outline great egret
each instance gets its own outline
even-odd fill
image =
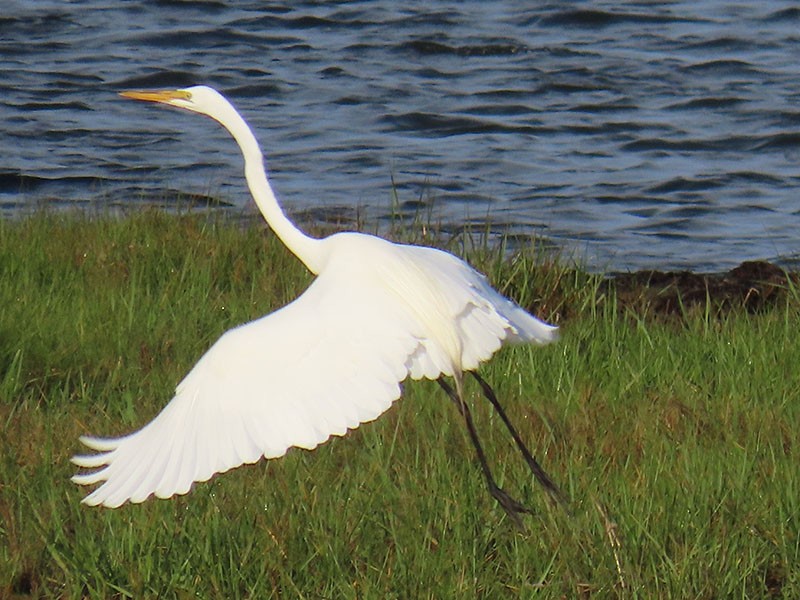
[[[471,371],[508,428],[534,475],[556,499],[561,497],[558,489],[530,454],[489,387],[474,371],[506,342],[545,344],[557,338],[557,327],[542,322],[491,288],[484,277],[458,258],[438,249],[393,243],[375,236],[346,231],[319,240],[305,235],[284,215],[270,186],[258,142],[245,121],[222,95],[209,87],[197,86],[184,89],[122,92],[123,97],[161,103],[206,115],[218,121],[236,140],[244,156],[246,180],[256,204],[274,232],[317,278],[298,299],[269,315],[228,331],[212,346],[177,387],[174,397],[150,423],[128,436],[112,439],[81,437],[82,444],[99,453],[72,457],[77,466],[94,471],[73,476],[75,484],[103,483],[82,500],[85,504],[118,507],[127,501],[140,503],[153,494],[161,499],[188,492],[193,484],[243,464],[283,456],[291,446],[310,449],[378,417],[402,394],[400,385],[407,377],[437,379],[463,416],[491,493],[516,524],[522,526],[518,513],[530,511],[495,484],[462,393],[464,373]],[[453,377],[455,390],[442,377]]]

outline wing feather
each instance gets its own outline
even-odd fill
[[[407,246],[408,255],[418,269],[435,275],[445,296],[447,311],[460,335],[461,367],[464,371],[476,369],[480,363],[486,361],[503,343],[532,343],[542,346],[558,339],[558,327],[550,325],[538,319],[499,293],[489,285],[486,277],[452,254],[435,249],[417,246]],[[436,366],[426,362],[429,357],[420,356],[423,364],[411,366],[429,377],[428,373],[435,370]]]
[[[291,446],[312,449],[333,435],[343,435],[360,424],[377,418],[400,396],[400,383],[407,375],[406,361],[421,342],[404,321],[385,316],[374,307],[392,305],[377,285],[340,285],[337,277],[320,275],[300,298],[277,312],[225,333],[176,388],[176,395],[155,419],[134,434],[116,439],[83,438],[84,444],[102,454],[73,457],[79,467],[98,470],[73,477],[77,484],[103,483],[83,500],[89,505],[119,506],[126,501],[141,502],[152,494],[164,498],[188,492],[193,481],[202,481],[244,463],[253,463],[263,456],[271,458],[282,456]]]

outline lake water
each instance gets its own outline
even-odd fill
[[[189,1],[127,2],[5,0],[0,20],[0,208],[7,217],[44,204],[95,208],[174,204],[190,195],[219,197],[231,212],[252,211],[236,146],[215,123],[194,115],[120,99],[117,90],[208,83],[227,94],[251,123],[265,150],[275,188],[289,213],[321,217],[333,214],[381,224],[391,213],[393,185],[404,213],[418,212],[451,228],[490,222],[494,230],[545,236],[599,270],[650,268],[720,271],[752,258],[795,264],[800,251],[800,9],[793,2],[442,2],[257,2]]]

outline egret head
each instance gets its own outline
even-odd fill
[[[214,114],[216,109],[229,104],[219,92],[207,86],[193,86],[187,88],[168,90],[135,90],[119,92],[121,96],[133,99],[161,103],[208,115]]]
[[[251,151],[259,147],[247,125],[227,99],[211,87],[199,85],[180,89],[162,90],[138,90],[126,91],[119,93],[123,97],[169,105],[211,117],[225,127],[241,145],[252,146]]]

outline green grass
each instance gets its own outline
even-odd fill
[[[793,289],[774,307],[761,313],[688,311],[680,321],[644,317],[619,307],[612,293],[599,296],[600,278],[549,262],[535,247],[507,259],[486,248],[473,249],[468,256],[502,290],[563,326],[563,340],[547,348],[507,348],[483,369],[536,456],[572,499],[568,512],[551,506],[528,472],[499,421],[471,383],[467,388],[478,425],[501,484],[536,510],[520,533],[487,494],[468,439],[453,406],[432,382],[409,382],[403,399],[379,420],[310,452],[294,449],[285,458],[241,468],[196,486],[188,496],[110,510],[88,508],[78,503],[85,492],[69,482],[79,434],[119,435],[144,425],[168,401],[173,387],[225,329],[268,312],[294,298],[311,279],[270,234],[196,216],[173,217],[147,212],[122,219],[40,215],[0,225],[0,597],[91,598],[531,598],[800,598],[800,299]]]

